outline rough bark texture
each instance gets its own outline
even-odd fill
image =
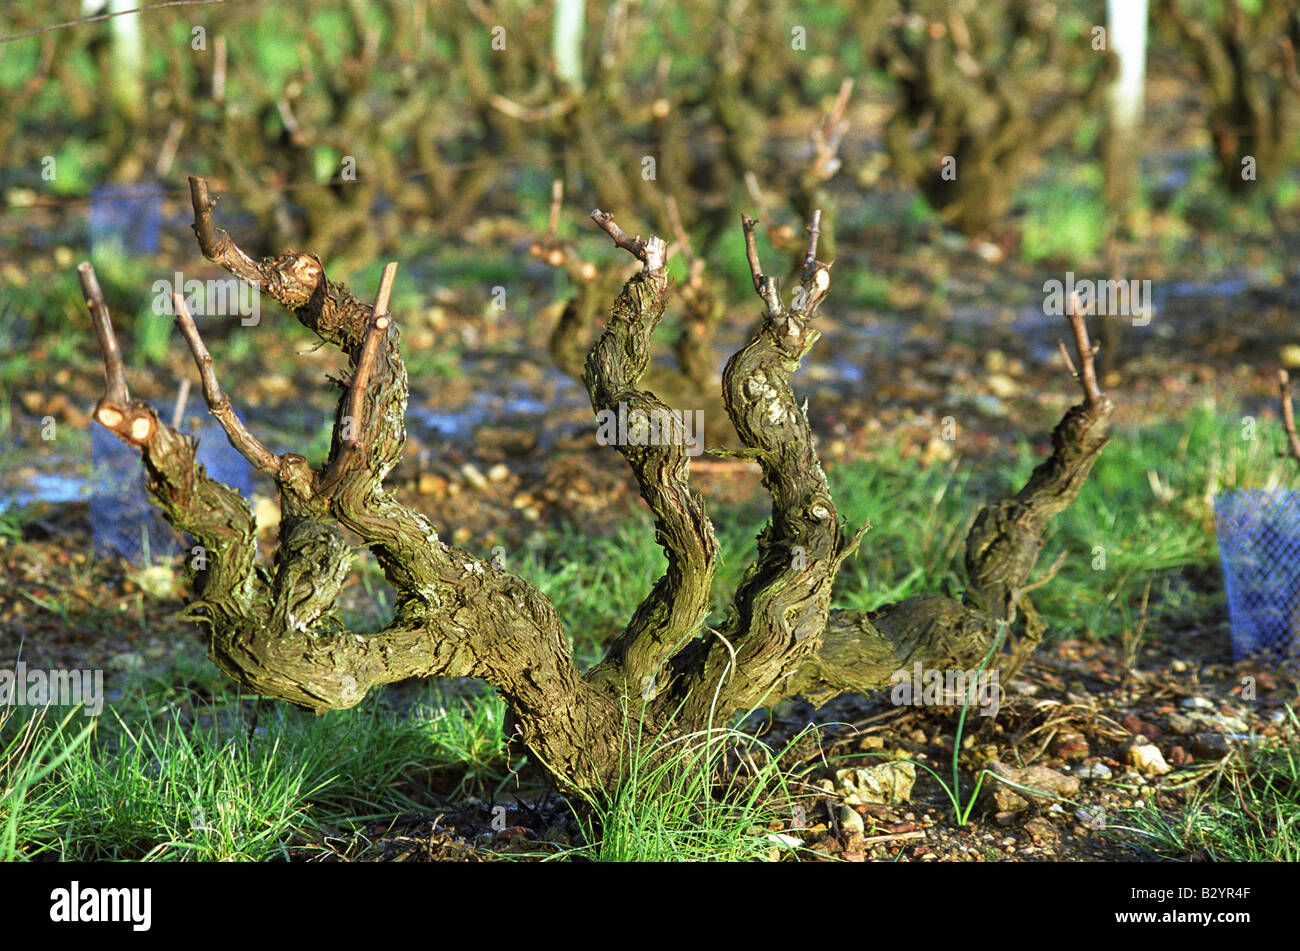
[[[609,792],[622,777],[628,716],[685,731],[724,721],[732,712],[800,693],[820,701],[844,691],[872,691],[889,685],[891,673],[919,661],[929,667],[973,667],[1022,608],[1046,522],[1072,500],[1104,443],[1112,404],[1097,391],[1082,318],[1072,314],[1085,401],[1070,410],[1053,435],[1053,452],[1015,497],[985,508],[970,535],[966,562],[971,584],[963,603],[940,597],[916,597],[870,614],[830,610],[831,583],[866,529],[851,534],[841,522],[790,379],[819,336],[813,321],[830,285],[830,270],[816,258],[819,216],[814,214],[800,284],[789,307],[760,266],[752,219],[744,221],[751,271],[766,313],[757,334],[727,363],[722,398],[746,454],[758,462],[773,503],[771,518],[719,629],[706,627],[718,547],[702,499],[689,483],[689,456],[680,441],[619,445],[651,510],[668,566],[599,665],[582,676],[551,603],[530,583],[443,542],[431,522],[385,493],[382,482],[403,451],[407,383],[397,325],[386,312],[394,265],[387,267],[374,307],[328,279],[315,256],[296,252],[254,262],[214,222],[206,183],[191,178],[196,233],[204,256],[254,284],[348,357],[353,376],[340,395],[330,458],[319,470],[294,453],[276,457],[238,423],[182,299],[175,298],[176,316],[196,359],[209,405],[235,447],[279,485],[283,514],[273,570],[256,566],[254,522],[246,501],[195,464],[195,442],[166,425],[149,406],[130,398],[107,310],[88,263],[79,269],[105,357],[107,385],[96,419],[142,453],[151,496],[171,523],[197,540],[190,614],[207,626],[212,660],[249,690],[320,712],[353,706],[374,686],[413,676],[473,676],[497,687],[509,705],[510,729],[560,785],[591,796]],[[640,385],[670,282],[664,241],[628,237],[609,216],[596,211],[595,221],[642,265],[609,309],[607,327],[587,357],[584,377],[595,410],[665,417],[672,408]],[[399,598],[392,621],[375,635],[346,631],[332,611],[352,558],[341,528],[350,529],[374,554]]]

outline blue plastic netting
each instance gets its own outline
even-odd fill
[[[182,550],[181,539],[158,513],[145,492],[145,474],[139,451],[127,445],[101,426],[94,426],[91,513],[96,557],[121,556],[141,567],[170,560]],[[219,425],[210,419],[192,434],[199,438],[198,462],[204,466],[211,477],[239,491],[249,499],[253,489],[252,471],[247,461],[232,448]]]
[[[1215,499],[1216,525],[1228,601],[1234,657],[1283,659],[1300,655],[1300,492],[1285,490],[1271,491],[1243,489],[1227,492]]]

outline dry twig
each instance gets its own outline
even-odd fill
[[[349,389],[348,415],[345,419],[344,439],[338,455],[322,475],[322,485],[333,485],[346,472],[365,444],[365,437],[370,428],[363,423],[366,393],[378,357],[379,347],[391,323],[388,307],[393,283],[398,266],[396,262],[390,262],[384,267],[371,318]]]
[[[1090,407],[1098,404],[1103,396],[1098,385],[1094,359],[1100,348],[1090,342],[1085,321],[1079,310],[1077,292],[1071,295],[1066,315],[1071,324],[1080,366],[1076,368],[1063,341],[1058,343],[1071,375],[1079,382],[1084,392],[1086,402]]]
[[[1289,454],[1300,465],[1300,435],[1298,435],[1292,402],[1289,375],[1285,369],[1279,369],[1278,374],[1281,408],[1284,427],[1288,440]]]
[[[280,474],[282,459],[270,451],[245,427],[236,414],[228,397],[222,390],[216,378],[212,358],[201,337],[182,295],[173,292],[173,304],[176,320],[194,358],[200,377],[204,396],[210,411],[224,429],[232,446],[260,471],[274,476]]]

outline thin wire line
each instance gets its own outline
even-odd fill
[[[165,2],[119,11],[114,11],[85,18],[46,26],[24,33],[0,37],[0,44],[27,38],[60,29],[103,21],[116,17],[167,7],[199,6],[226,3],[231,0],[167,0]]]

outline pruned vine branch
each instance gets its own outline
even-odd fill
[[[273,476],[279,474],[283,460],[265,447],[243,424],[235,413],[229,399],[221,388],[215,374],[212,358],[203,341],[182,295],[173,293],[173,306],[178,324],[194,358],[200,376],[203,394],[210,411],[223,428],[232,446],[258,470]]]

